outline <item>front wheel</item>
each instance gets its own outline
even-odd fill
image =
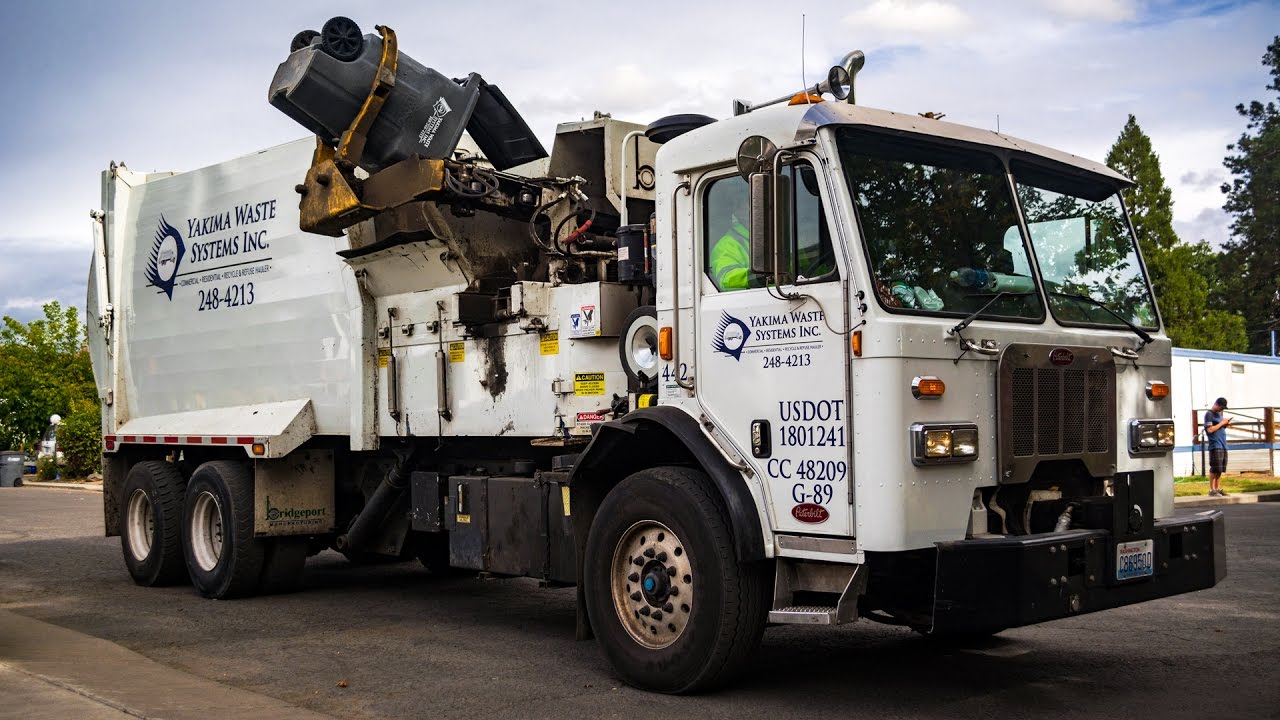
[[[584,559],[584,589],[588,615],[603,652],[626,682],[642,689],[671,693],[687,693],[711,689],[728,681],[759,643],[765,625],[768,598],[767,566],[761,563],[741,564],[735,558],[729,521],[722,501],[703,473],[684,467],[659,467],[632,474],[607,495],[592,523]]]

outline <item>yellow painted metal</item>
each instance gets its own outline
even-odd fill
[[[379,65],[374,77],[373,85],[361,109],[349,128],[345,131],[338,144],[337,153],[338,159],[358,165],[364,150],[367,135],[395,84],[395,79],[398,67],[398,46],[395,32],[387,26],[379,25],[375,27],[383,37],[382,50]]]

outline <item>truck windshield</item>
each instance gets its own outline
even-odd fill
[[[1150,292],[1139,262],[1133,236],[1113,184],[1092,178],[1066,175],[1015,160],[1011,167],[1052,313],[1059,322],[1124,326],[1121,317],[1138,326],[1153,329],[1156,325],[1156,316]]]
[[[836,137],[880,304],[890,311],[964,317],[990,304],[980,315],[980,319],[1040,320],[1044,315],[1003,164],[991,153],[842,127]]]

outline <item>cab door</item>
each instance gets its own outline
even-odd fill
[[[821,177],[810,162],[798,159],[782,170],[791,181],[788,241],[792,260],[791,283],[775,289],[768,278],[749,272],[749,191],[747,182],[733,171],[707,176],[694,193],[703,268],[699,280],[696,332],[697,397],[703,413],[712,419],[748,461],[765,487],[774,530],[851,536],[853,529],[849,491],[849,416],[846,327],[848,322],[841,275],[826,214]]]

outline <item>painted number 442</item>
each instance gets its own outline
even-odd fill
[[[680,363],[678,367],[678,374],[673,372],[671,364],[664,364],[662,372],[662,378],[664,382],[684,381],[687,380],[688,367],[686,363]]]

